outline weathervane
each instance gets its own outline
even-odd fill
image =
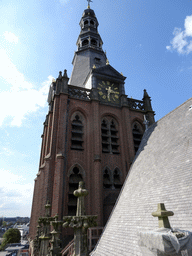
[[[87,0],[88,2],[88,9],[90,9],[90,2],[93,2],[91,0]]]

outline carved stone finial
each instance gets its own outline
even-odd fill
[[[107,58],[106,63],[106,65],[109,65],[109,60]]]
[[[61,79],[62,77],[62,72],[60,70],[59,73],[58,79]]]
[[[157,209],[157,211],[152,213],[152,216],[157,217],[158,217],[159,228],[171,228],[169,221],[168,216],[172,216],[175,214],[171,211],[167,211],[165,207],[164,203],[159,203]]]
[[[153,111],[152,108],[151,103],[151,99],[146,90],[145,88],[144,91],[143,99],[144,105],[144,110],[147,111]]]
[[[63,77],[68,78],[67,74],[67,70],[65,68]]]

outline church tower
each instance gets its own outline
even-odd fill
[[[138,148],[143,134],[146,127],[154,122],[154,113],[151,106],[151,101],[145,89],[142,101],[126,97],[124,85],[126,77],[121,74],[110,65],[105,53],[102,48],[103,43],[98,31],[99,24],[94,11],[89,6],[83,13],[80,23],[81,30],[77,42],[77,50],[74,55],[73,62],[73,70],[69,80],[66,70],[59,72],[58,78],[51,84],[48,97],[49,110],[44,123],[44,128],[42,136],[42,144],[39,169],[35,182],[30,229],[30,239],[35,237],[38,218],[44,215],[46,202],[49,201],[51,205],[51,216],[58,214],[61,220],[63,216],[70,215],[74,215],[76,211],[76,199],[73,195],[73,191],[77,189],[79,181],[83,180],[89,193],[85,201],[86,207],[86,214],[93,215],[98,215],[97,221],[99,226],[104,226],[111,212]]]

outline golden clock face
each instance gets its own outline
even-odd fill
[[[98,91],[100,98],[101,99],[107,102],[115,103],[119,103],[119,90],[118,86],[113,83],[112,83],[109,81],[103,81],[99,82],[97,87],[99,92]]]

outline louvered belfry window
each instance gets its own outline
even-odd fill
[[[71,149],[74,150],[83,150],[83,133],[84,135],[83,129],[83,125],[81,120],[80,119],[79,115],[75,115],[75,117],[72,122],[71,125],[72,125],[71,130]]]
[[[142,139],[143,133],[143,131],[140,124],[138,122],[134,122],[133,127],[132,125],[132,130],[134,145],[135,153],[137,152]]]
[[[104,153],[119,154],[119,145],[118,140],[119,140],[118,136],[118,132],[117,127],[114,120],[113,119],[107,120],[108,119],[103,119],[101,124],[101,128],[102,146],[102,152]]]

